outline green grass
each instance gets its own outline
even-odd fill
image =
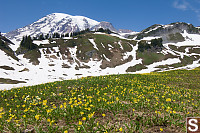
[[[145,66],[141,64],[137,64],[137,65],[129,67],[128,68],[126,71],[127,72],[134,72],[139,71],[143,69],[144,69],[148,68],[146,67]]]
[[[141,59],[139,58],[144,59],[142,61],[144,65],[149,65],[155,62],[157,62],[161,61],[166,58],[166,56],[160,53],[150,52],[152,51],[145,51],[143,52],[137,52],[137,59]]]
[[[185,56],[179,60],[182,62],[178,63],[176,63],[168,66],[176,68],[188,65],[194,63],[192,62],[196,60],[195,56]]]
[[[0,91],[0,132],[24,132],[26,129],[37,132],[76,132],[80,133],[97,132],[160,132],[161,129],[164,132],[185,132],[185,118],[188,116],[199,117],[200,103],[199,99],[200,97],[200,79],[198,78],[200,74],[200,69],[194,70],[181,70],[158,73],[127,75],[115,75],[83,78],[76,80],[63,81],[38,85],[30,87],[25,87]]]
[[[92,57],[87,54],[91,52],[94,53],[91,55],[94,55],[100,59],[103,57],[100,57],[104,54],[107,58],[111,59],[113,56],[113,54],[109,49],[108,43],[109,44],[116,50],[121,53],[128,52],[130,52],[132,49],[131,45],[136,45],[136,41],[130,40],[126,40],[115,37],[108,34],[99,34],[85,33],[87,34],[78,35],[74,37],[74,39],[65,40],[63,39],[57,39],[55,44],[50,44],[40,45],[39,48],[51,48],[57,46],[58,46],[61,53],[62,54],[67,54],[66,52],[67,48],[77,46],[77,56],[80,60],[88,62],[87,61]],[[94,39],[94,40],[97,45],[98,50],[93,47],[93,44],[87,39]],[[119,40],[122,44],[123,49],[121,49],[119,43],[118,45]],[[103,43],[104,47],[102,45]]]
[[[176,68],[186,66],[193,63],[194,60],[195,62],[196,58],[194,58],[199,56],[183,56],[185,57],[181,58],[180,59],[181,62],[170,65],[161,65],[156,67],[158,68],[165,69],[163,68],[168,69],[171,68],[169,67]]]
[[[173,45],[169,45],[169,49],[170,48],[173,50],[185,53],[185,49],[188,48],[188,46],[182,46],[178,47]],[[190,47],[190,48],[194,48],[192,47]]]
[[[169,47],[173,50],[185,53],[185,49],[188,48],[189,48],[189,50],[188,54],[190,54],[195,53],[200,54],[200,47],[194,46],[182,46],[178,47],[173,45],[169,45]]]
[[[177,32],[178,33],[173,34],[169,34],[168,36],[169,38],[168,39],[173,42],[180,42],[185,41],[185,39],[181,34]]]
[[[39,58],[41,58],[41,54],[39,50],[40,49],[33,49],[35,50],[31,50],[25,53],[23,57],[29,59],[29,61],[33,63],[34,65],[38,65],[39,63],[38,57]]]
[[[189,53],[195,53],[200,54],[200,47],[196,48],[192,47],[189,51]]]

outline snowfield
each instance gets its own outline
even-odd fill
[[[128,57],[133,56],[132,60],[121,65],[119,65],[114,68],[108,68],[102,69],[101,67],[103,59],[111,63],[111,60],[104,54],[101,56],[105,57],[101,60],[91,58],[87,63],[79,61],[76,54],[77,52],[77,46],[68,49],[70,55],[61,55],[58,47],[54,47],[49,49],[50,53],[45,52],[48,48],[40,48],[41,58],[39,58],[39,65],[34,65],[27,59],[22,56],[24,55],[18,55],[19,61],[17,61],[7,55],[6,55],[4,51],[0,50],[0,66],[10,66],[15,70],[7,70],[0,68],[0,78],[9,79],[26,82],[27,83],[11,84],[4,84],[0,82],[0,90],[13,88],[18,87],[29,86],[51,82],[64,80],[75,79],[83,77],[92,76],[96,76],[114,74],[127,74],[126,70],[131,66],[134,66],[138,64],[142,64],[142,59],[137,59],[136,57],[138,48],[138,44],[134,45],[136,46],[130,45],[133,51],[124,53],[122,60],[128,59]],[[168,69],[161,69],[157,66],[167,65],[171,65],[175,64],[180,63],[184,56],[200,56],[200,54],[194,52],[190,54],[191,47],[200,49],[200,35],[194,34],[189,34],[186,32],[182,33],[182,36],[187,39],[183,42],[173,43],[168,43],[164,44],[164,49],[160,53],[166,55],[171,54],[177,57],[171,58],[166,59],[159,62],[155,62],[149,65],[145,65],[146,69],[134,72],[128,72],[133,74],[142,73],[149,73],[155,71],[165,71]],[[70,20],[70,24],[74,29],[78,25],[79,28],[83,30],[85,27],[86,22],[89,22],[89,28],[100,23],[93,20],[85,17],[79,16],[74,16],[63,14],[51,14],[45,18],[45,17],[32,24],[31,26],[25,28],[30,28],[28,31],[23,28],[19,29],[22,33],[11,39],[11,41],[16,45],[9,45],[15,52],[20,44],[19,38],[21,38],[25,35],[36,35],[37,33],[34,28],[38,23],[42,23],[41,32],[48,33],[51,27],[55,27],[56,22],[60,22],[60,24],[55,31],[59,32],[59,28],[62,28],[62,25],[64,25]],[[193,63],[183,67],[175,68],[170,68],[170,70],[181,69],[192,69],[200,66],[200,60],[198,57]],[[183,51],[178,51],[171,49],[169,45],[172,45],[177,47],[186,46],[188,47]],[[98,48],[95,40],[90,38],[89,41],[92,45],[94,49],[98,51],[100,47]],[[43,44],[49,44],[49,40],[38,41],[36,39],[33,43],[38,45]],[[123,37],[118,34],[109,34],[112,36],[117,37],[121,39],[131,40]],[[114,47],[109,44],[105,44],[101,43],[102,47],[105,48],[105,45],[108,45],[110,52]],[[115,43],[120,45],[119,47],[122,51],[125,48],[120,41]],[[154,39],[160,37],[146,37],[142,40],[149,40]],[[88,66],[91,68],[82,68],[78,70],[75,68],[78,66]],[[73,39],[72,37],[65,37],[64,40]],[[67,60],[68,56],[73,59],[70,61]],[[93,34],[106,34],[104,33],[97,32]],[[55,39],[54,41],[50,43],[56,43]],[[167,25],[166,27],[171,26]],[[80,53],[82,51],[78,51]],[[66,67],[62,67],[65,65]]]
[[[2,51],[0,51],[0,55],[3,60],[0,60],[1,66],[5,65],[6,66],[12,66],[15,70],[6,71],[6,70],[0,69],[0,78],[6,78],[14,80],[24,81],[27,83],[11,84],[0,84],[0,89],[9,89],[17,87],[30,86],[50,82],[64,80],[75,79],[88,76],[96,76],[112,74],[127,74],[126,69],[131,66],[134,66],[138,64],[142,63],[142,59],[136,60],[136,52],[138,48],[138,43],[136,46],[132,46],[132,51],[125,53],[123,58],[124,60],[131,56],[133,57],[133,60],[124,64],[114,67],[116,68],[111,68],[101,69],[100,67],[103,61],[91,60],[87,63],[81,62],[81,66],[86,65],[92,68],[85,68],[77,70],[75,68],[77,64],[76,60],[78,60],[76,56],[77,47],[69,48],[73,62],[71,63],[62,59],[61,56],[57,56],[56,52],[60,52],[58,47],[54,47],[50,50],[50,54],[45,53],[43,48],[39,50],[42,54],[40,59],[39,57],[39,65],[32,65],[29,60],[23,57],[23,55],[19,55],[18,57],[20,60],[19,62],[9,57]],[[157,66],[162,65],[169,65],[181,62],[179,58],[169,58],[169,59],[154,63],[146,66],[147,68],[137,72],[133,72],[133,74],[140,73],[149,73],[158,70]],[[188,54],[188,49],[185,50],[185,52],[179,52],[171,50],[168,46],[170,44],[164,44],[165,48],[161,53],[172,53],[181,57],[185,55],[190,56],[195,54]],[[199,60],[193,62],[193,64],[188,65],[184,67],[178,69],[191,69],[200,66]],[[94,39],[89,39],[95,49],[98,49]],[[67,64],[71,68],[63,68],[62,65]],[[47,39],[43,41],[38,41],[38,45],[42,43],[42,42],[47,43]],[[108,61],[110,60],[104,54],[104,58]],[[180,46],[179,42],[178,44],[174,44],[172,45]],[[23,69],[27,69],[27,71],[19,72],[23,70]],[[120,45],[120,48],[123,49],[123,45]],[[187,45],[181,42],[183,46]],[[56,58],[49,58],[53,56]],[[198,42],[192,42],[195,44]],[[200,55],[199,53],[194,55]],[[192,37],[197,37],[195,36],[189,36]],[[196,46],[199,46],[200,44]],[[191,38],[194,39],[196,38]],[[186,44],[189,45],[191,44]]]

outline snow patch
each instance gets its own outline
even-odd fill
[[[107,33],[100,32],[96,32],[92,34],[101,34],[105,35]]]
[[[99,50],[96,43],[95,43],[94,39],[88,39],[93,45],[94,48],[99,51]]]
[[[129,40],[133,40],[132,39],[128,39],[120,35],[112,33],[113,34],[109,34],[112,36],[117,37],[121,39]]]
[[[49,44],[49,40],[44,40],[40,41],[38,40],[34,40],[33,43],[39,46],[41,44]]]
[[[120,36],[124,37],[130,35],[135,35],[139,33],[140,32],[132,32],[128,33],[119,33]]]
[[[102,42],[101,44],[104,49],[105,47],[103,43]]]
[[[200,35],[198,34],[188,34],[185,30],[184,33],[181,33],[182,35],[186,40],[182,42],[174,43],[165,43],[168,44],[172,44],[179,47],[182,46],[200,46]]]
[[[112,61],[106,57],[104,53],[103,56],[108,62]]]
[[[120,41],[118,43],[120,47],[120,49],[124,50],[123,49],[123,47]]]
[[[173,58],[175,59],[170,59],[164,60],[160,62],[156,62],[150,65],[146,66],[147,68],[148,69],[144,69],[140,71],[134,72],[137,73],[149,73],[159,69],[160,68],[156,68],[157,66],[164,65],[169,65],[181,62],[179,58]]]
[[[161,27],[163,27],[159,25],[159,26],[156,27],[144,33],[148,33],[157,29]]]
[[[162,37],[156,36],[158,37],[145,37],[142,39],[140,40],[144,40],[149,41],[153,39],[157,39]]]

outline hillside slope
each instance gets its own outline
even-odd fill
[[[199,117],[200,103],[199,99],[200,93],[199,89],[200,85],[200,81],[199,76],[200,72],[199,68],[194,70],[179,70],[159,73],[141,74],[136,74],[114,75],[94,77],[88,77],[75,80],[62,81],[34,86],[29,87],[25,87],[4,91],[0,91],[0,132],[39,132],[54,132],[63,133],[64,131],[73,132],[124,132],[133,132],[156,133],[163,132],[172,133],[184,133],[186,128],[186,117]]]
[[[162,37],[164,42],[164,43],[171,42],[179,42],[184,41],[184,39],[180,34],[180,33],[184,33],[184,31],[188,33],[189,34],[200,34],[200,29],[196,27],[195,27],[191,24],[186,23],[182,22],[175,22],[177,23],[172,23],[167,25],[163,25],[157,24],[151,26],[143,30],[137,34],[133,35],[130,35],[129,38],[134,38],[138,40],[140,40],[146,37]]]
[[[2,89],[26,85],[32,85],[54,81],[79,78],[82,77],[114,74],[137,73],[147,73],[155,71],[165,71],[179,69],[192,69],[200,66],[200,29],[191,24],[180,22],[163,25],[158,24],[151,26],[140,32],[135,32],[128,30],[116,30],[110,22],[100,22],[81,16],[72,16],[67,14],[57,13],[53,13],[42,18],[32,24],[5,34],[0,38],[1,40],[0,51],[3,58],[1,61],[0,74],[1,81],[0,88]],[[17,82],[24,82],[19,84],[14,84]],[[10,83],[5,79],[9,79]]]
[[[32,42],[37,44],[38,48],[18,55],[20,65],[15,65],[16,69],[11,71],[1,69],[1,78],[5,78],[27,82],[22,84],[15,84],[11,85],[7,84],[1,84],[1,89],[27,85],[31,85],[61,80],[71,79],[89,76],[95,76],[113,74],[138,73],[148,73],[154,71],[164,71],[184,68],[187,69],[191,69],[200,66],[200,44],[198,40],[199,35],[195,34],[182,33],[184,35],[191,38],[183,42],[175,43],[165,43],[161,46],[156,46],[154,47],[150,40],[141,40],[150,48],[143,48],[144,52],[141,52],[141,41],[135,40],[123,39],[116,36],[116,34],[109,34],[98,32],[93,33],[93,32],[70,37],[66,37],[59,39],[53,38],[55,39],[43,40],[42,41],[36,40]],[[9,66],[13,68],[13,65]]]

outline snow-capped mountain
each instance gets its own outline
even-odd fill
[[[146,37],[162,37],[165,42],[170,42],[169,36],[172,36],[173,34],[180,33],[184,33],[184,31],[190,34],[200,34],[200,29],[197,27],[195,27],[191,24],[186,23],[182,22],[177,22],[175,23],[168,24],[166,25],[156,24],[149,27],[143,30],[137,34],[130,36],[129,37],[129,38],[133,38],[139,40],[140,40]]]
[[[30,25],[8,33],[4,36],[0,35],[0,89],[39,84],[54,81],[72,79],[89,76],[95,76],[111,74],[140,73],[147,73],[155,71],[162,71],[180,69],[191,69],[200,66],[200,29],[190,24],[184,23],[174,23],[166,25],[154,25],[140,32],[135,32],[128,30],[117,30],[108,22],[99,22],[85,17],[68,15],[66,14],[54,13],[47,16]],[[30,44],[37,45],[34,49],[28,49],[25,47],[19,45],[19,41],[17,39],[21,40],[24,35],[36,36],[37,35],[57,32],[61,34],[83,30],[88,28],[92,30],[99,28],[109,29],[117,33],[108,34],[105,32],[89,32],[80,34],[72,37],[56,38],[52,38],[44,40],[35,40]],[[129,35],[129,39],[124,37]]]
[[[53,33],[57,32],[61,34],[70,33],[81,31],[87,29],[95,30],[96,29],[100,28],[109,29],[112,31],[117,31],[112,25],[111,23],[107,22],[98,22],[92,19],[82,16],[74,16],[62,13],[53,13],[46,16],[31,24],[13,31],[6,33],[6,35],[5,36],[12,40],[14,39],[17,41],[21,41],[23,36],[27,35],[34,36],[39,36],[40,34],[44,34]]]

